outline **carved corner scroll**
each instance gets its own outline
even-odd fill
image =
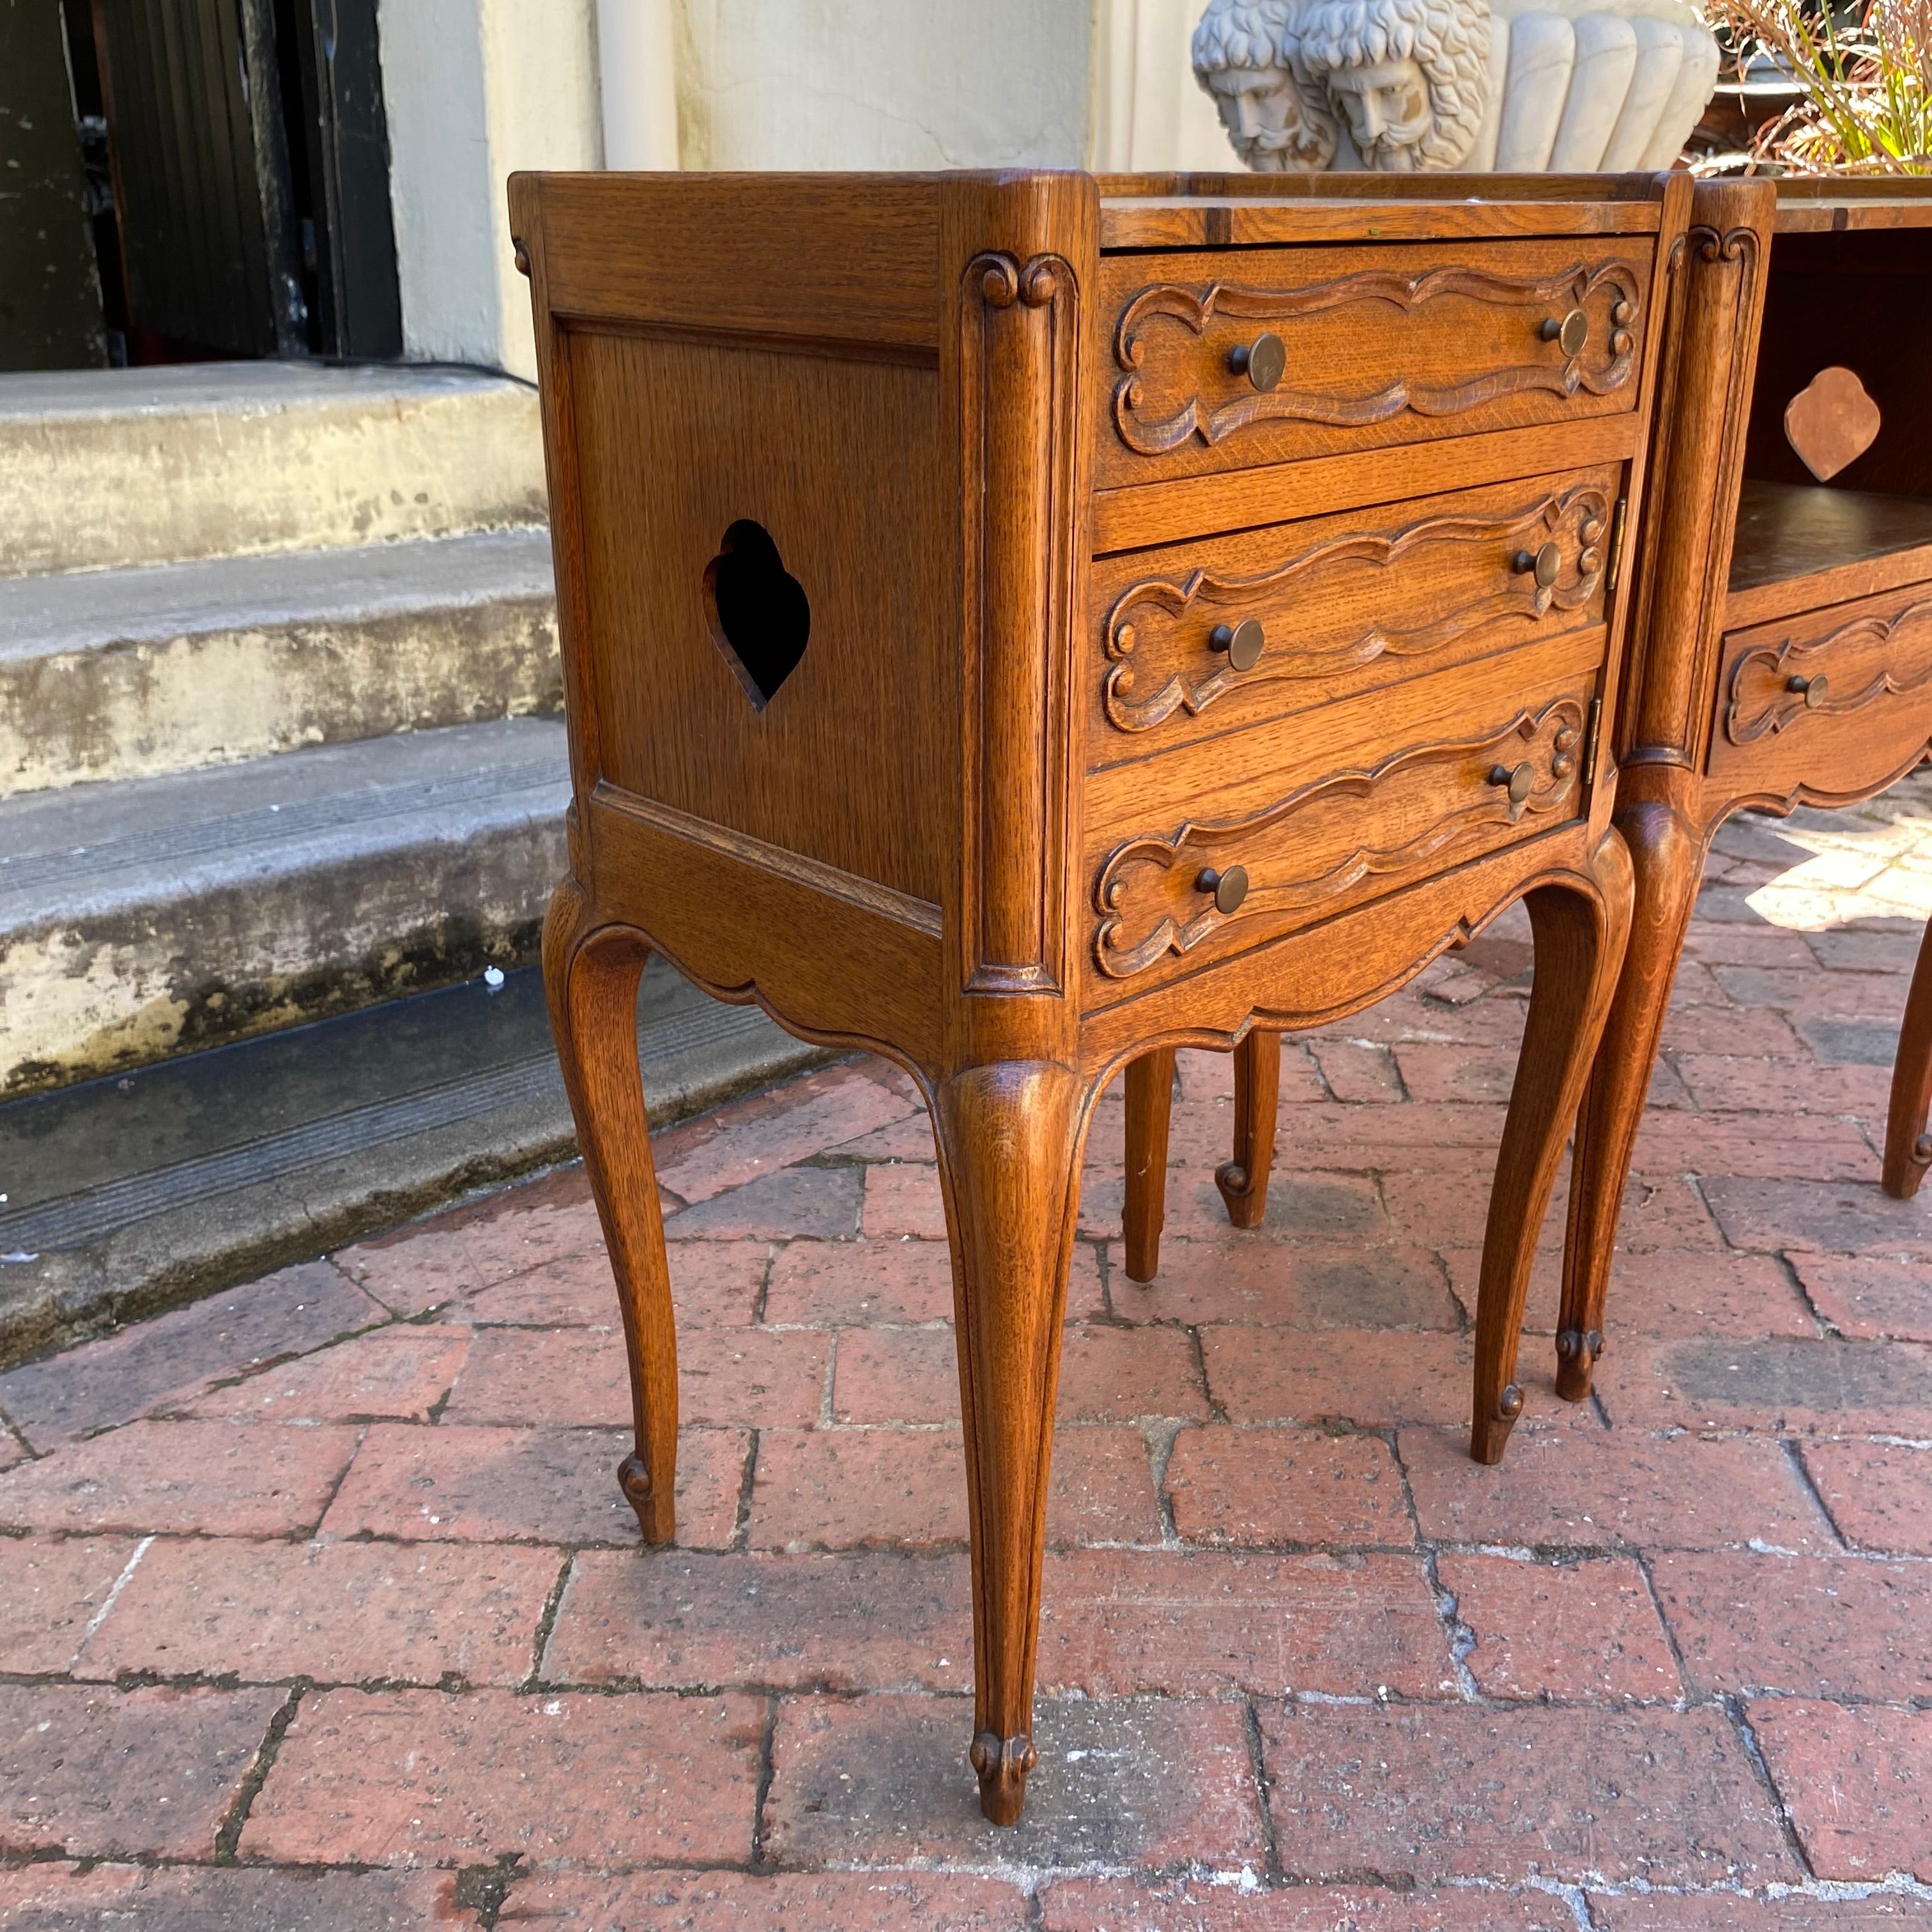
[[[1113,417],[1122,441],[1142,455],[1165,454],[1194,436],[1210,447],[1251,424],[1292,420],[1343,428],[1367,428],[1407,412],[1428,417],[1454,416],[1511,394],[1540,390],[1562,395],[1610,394],[1629,380],[1634,363],[1642,298],[1637,269],[1630,262],[1616,261],[1592,266],[1580,263],[1545,278],[1510,277],[1456,264],[1409,278],[1388,271],[1369,271],[1295,290],[1269,291],[1214,283],[1203,290],[1169,283],[1148,287],[1123,312],[1114,335],[1114,359],[1123,374],[1113,393]],[[1164,415],[1146,394],[1147,327],[1156,319],[1168,320],[1202,338],[1216,320],[1292,322],[1362,304],[1383,304],[1412,316],[1432,302],[1451,297],[1509,309],[1524,315],[1526,349],[1534,341],[1526,318],[1539,308],[1564,304],[1582,311],[1592,323],[1583,346],[1574,355],[1529,355],[1452,382],[1412,382],[1401,376],[1364,394],[1286,383],[1264,392],[1247,388],[1218,403],[1198,392]]]
[[[1115,602],[1106,621],[1102,706],[1115,728],[1131,733],[1158,727],[1180,709],[1197,716],[1232,689],[1273,681],[1333,676],[1388,657],[1424,658],[1477,629],[1513,620],[1534,625],[1552,608],[1567,611],[1587,607],[1601,584],[1610,504],[1604,488],[1592,485],[1543,498],[1515,514],[1488,518],[1439,517],[1424,520],[1391,534],[1355,532],[1320,544],[1258,575],[1224,578],[1199,568],[1179,579],[1148,578],[1130,586]],[[1250,670],[1237,670],[1211,642],[1214,626],[1259,605],[1278,609],[1292,596],[1310,611],[1322,608],[1317,586],[1342,580],[1351,570],[1386,571],[1433,544],[1478,554],[1464,582],[1454,580],[1460,558],[1432,560],[1465,596],[1444,609],[1441,593],[1419,572],[1411,608],[1428,611],[1410,626],[1379,620],[1310,640],[1306,633],[1270,646]],[[1555,541],[1564,556],[1559,577],[1548,584],[1514,565],[1518,552],[1540,541]]]
[[[1022,263],[1007,253],[984,252],[967,264],[960,298],[960,350],[967,609],[964,742],[967,762],[962,980],[968,991],[1022,992],[1054,992],[1064,983],[1064,815],[1069,737],[1068,634],[1074,615],[1073,501],[1078,342],[1076,283],[1070,265],[1058,255],[1039,254]]]
[[[1568,812],[1578,797],[1585,706],[1582,699],[1565,697],[1478,740],[1427,744],[1403,751],[1372,769],[1345,771],[1300,788],[1261,813],[1240,821],[1184,824],[1172,836],[1130,838],[1112,850],[1095,880],[1094,956],[1100,972],[1119,980],[1144,971],[1168,954],[1185,955],[1232,921],[1320,911],[1366,880],[1408,872],[1437,856],[1469,832]],[[1210,882],[1238,866],[1246,873],[1249,889],[1232,912],[1221,912]],[[1364,840],[1364,800],[1372,798],[1375,844]]]
[[[1864,616],[1810,643],[1792,640],[1749,650],[1737,659],[1731,674],[1724,720],[1726,737],[1739,747],[1778,734],[1808,712],[1840,718],[1857,712],[1883,698],[1918,692],[1932,683],[1932,598],[1910,604],[1894,616]]]

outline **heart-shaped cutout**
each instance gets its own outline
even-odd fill
[[[1856,374],[1849,368],[1834,365],[1822,370],[1786,404],[1784,424],[1790,446],[1820,482],[1826,482],[1865,452],[1876,440],[1881,427],[1881,414]]]
[[[730,665],[755,710],[762,711],[796,667],[809,641],[809,602],[800,584],[786,571],[776,544],[763,525],[747,518],[734,522],[724,534],[719,553],[706,566],[704,582],[705,606],[713,640]]]

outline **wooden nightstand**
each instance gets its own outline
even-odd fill
[[[1700,184],[1665,345],[1666,401],[1659,411],[1654,485],[1639,547],[1640,604],[1619,727],[1617,818],[1636,862],[1636,906],[1629,952],[1577,1132],[1559,1337],[1561,1392],[1582,1400],[1603,1343],[1604,1299],[1619,1207],[1683,940],[1713,833],[1733,810],[1850,804],[1879,792],[1921,761],[1932,738],[1932,187],[1922,181],[1824,180],[1766,182]],[[1786,410],[1832,365],[1850,365],[1878,408],[1877,439],[1823,484],[1810,474],[1786,436]],[[1918,1146],[1932,1090],[1932,965],[1922,952],[1894,1078],[1884,1174],[1889,1192],[1912,1193],[1932,1153]],[[1857,425],[1857,398],[1841,388],[1820,413]]]
[[[1087,1124],[1103,1085],[1130,1060],[1331,1020],[1372,1002],[1527,894],[1538,968],[1483,1262],[1474,1442],[1493,1460],[1522,1402],[1511,1375],[1532,1247],[1622,952],[1631,884],[1604,777],[1623,618],[1618,543],[1638,504],[1654,384],[1664,263],[1678,243],[1690,190],[1684,177],[1125,179],[1020,174],[920,177],[518,176],[512,226],[533,285],[573,763],[571,865],[545,932],[546,974],[580,1134],[618,1280],[632,1368],[638,1447],[620,1474],[648,1540],[670,1537],[677,1393],[670,1298],[630,1016],[640,966],[653,950],[721,998],[757,1000],[802,1036],[878,1051],[909,1070],[932,1106],[952,1248],[974,1563],[976,1770],[988,1816],[1016,1819],[1028,1772],[1043,1521],[1064,1296]]]

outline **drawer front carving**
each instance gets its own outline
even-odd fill
[[[1216,952],[1316,919],[1575,815],[1582,809],[1584,743],[1590,698],[1587,688],[1516,709],[1487,730],[1420,741],[1371,766],[1332,772],[1244,816],[1191,820],[1172,831],[1126,838],[1100,864],[1093,888],[1093,962],[1105,978],[1122,981],[1204,948]]]
[[[1712,725],[1709,766],[1712,773],[1784,794],[1798,787],[1826,796],[1856,794],[1886,782],[1932,730],[1932,584],[1922,585],[1726,636]]]
[[[1462,493],[1100,562],[1093,579],[1100,638],[1088,722],[1090,765],[1099,766],[1403,680],[1475,656],[1604,621],[1605,575],[1620,472],[1606,470]]]
[[[1114,315],[1096,482],[1102,488],[1361,448],[1630,410],[1636,403],[1651,244],[1626,238],[1472,244],[1453,254],[1429,247],[1252,251],[1219,259],[1223,274],[1211,274],[1202,255],[1111,257],[1103,268],[1103,298]]]

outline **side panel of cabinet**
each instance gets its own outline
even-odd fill
[[[879,357],[580,327],[566,332],[582,487],[583,566],[605,780],[626,790],[928,902],[939,902],[954,832],[940,775],[956,762],[956,601],[948,603],[956,541],[943,477],[940,377],[934,360],[916,352]]]

